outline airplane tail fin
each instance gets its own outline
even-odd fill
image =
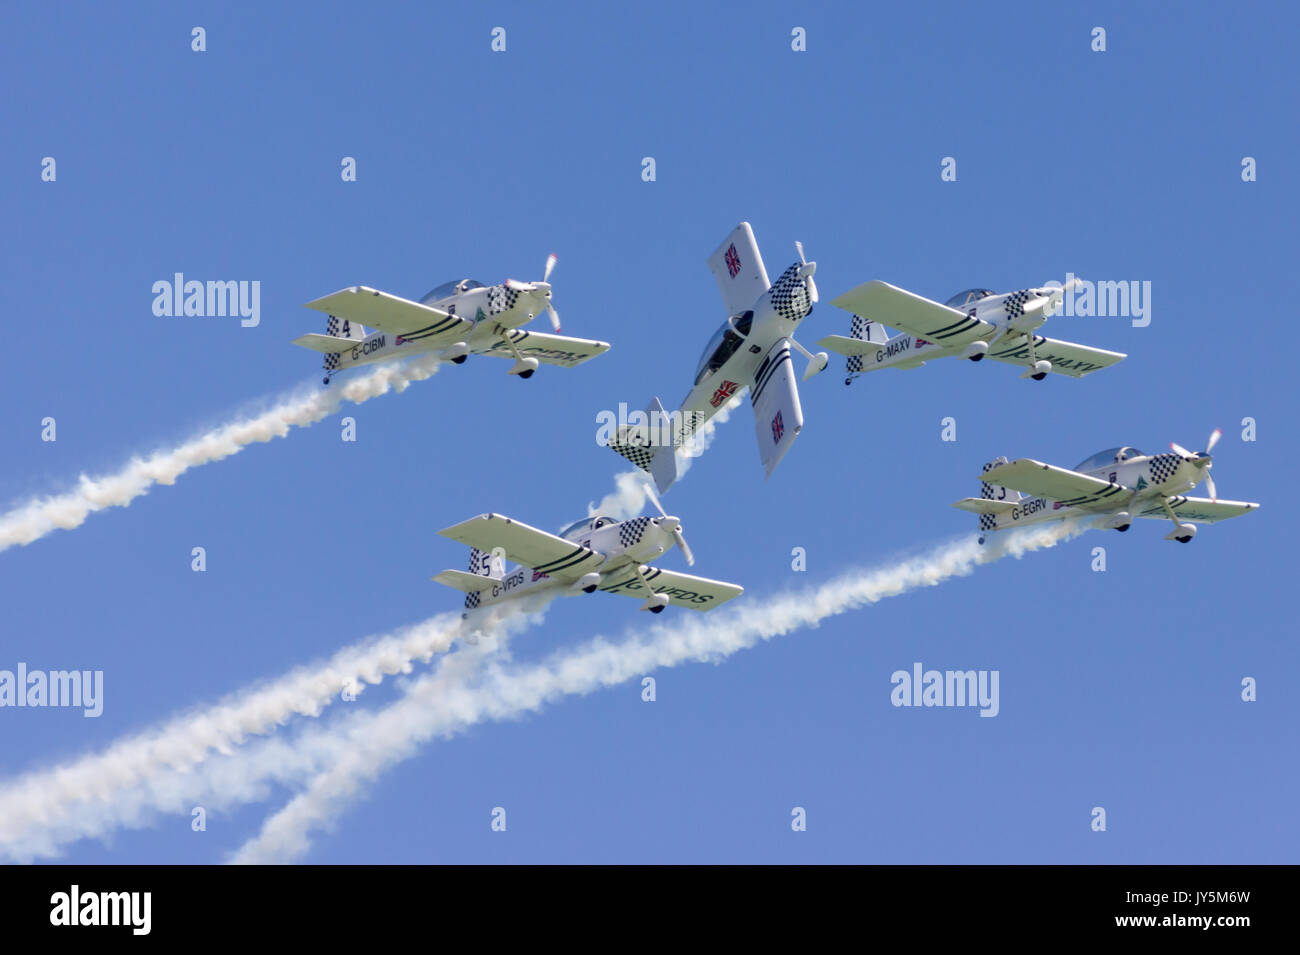
[[[981,481],[981,499],[988,501],[1016,501],[1020,499],[1020,492],[1008,489],[1002,486],[991,484],[985,481]],[[980,513],[979,518],[979,528],[982,533],[994,529],[996,525],[996,515],[992,513]],[[992,469],[1008,462],[1008,457],[1000,456],[982,466],[982,474]]]
[[[366,328],[359,323],[339,318],[333,315],[327,315],[327,322],[326,335],[332,338],[350,340],[359,342],[365,339],[368,333]],[[339,367],[339,351],[324,354],[323,368],[327,371],[336,371]]]
[[[609,440],[609,447],[639,468],[651,475],[660,494],[664,492],[677,480],[676,439],[671,422],[659,399],[655,396],[646,410],[646,425],[622,425]]]
[[[885,344],[889,337],[885,327],[853,313],[851,318],[850,337],[854,339],[879,344]],[[849,376],[863,373],[863,355],[849,355],[847,359],[846,369]]]
[[[505,562],[503,554],[483,551],[472,547],[467,572],[446,570],[433,577],[434,581],[465,592],[464,610],[468,611],[478,608],[482,600],[482,593],[504,577],[505,569]]]

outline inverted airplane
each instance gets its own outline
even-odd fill
[[[1196,534],[1196,523],[1212,523],[1245,514],[1260,507],[1257,503],[1220,500],[1210,471],[1212,463],[1211,451],[1222,435],[1218,429],[1211,434],[1204,451],[1192,453],[1178,444],[1171,444],[1171,453],[1149,455],[1130,447],[1113,448],[1094,455],[1070,470],[1029,459],[1010,461],[1002,456],[983,466],[981,497],[960,499],[952,506],[979,514],[980,543],[984,543],[987,533],[1046,521],[1093,517],[1093,527],[1127,531],[1135,517],[1170,520],[1175,528],[1165,538],[1188,544]],[[1210,498],[1188,497],[1186,493],[1204,480]]]
[[[748,388],[761,460],[768,478],[802,429],[804,422],[792,360],[792,350],[809,359],[803,376],[805,380],[825,367],[829,356],[824,352],[814,355],[793,339],[794,331],[819,299],[813,277],[817,264],[805,260],[801,243],[795,242],[800,260],[789,266],[774,283],[770,283],[750,224],[742,221],[708,259],[729,316],[705,346],[692,387],[676,413],[669,416],[656,396],[647,411],[648,424],[643,427],[623,426],[610,441],[611,448],[651,475],[662,493],[677,479],[675,450],[732,399]]]
[[[650,497],[660,512],[660,517],[639,517],[622,521],[602,516],[585,518],[570,525],[557,536],[495,513],[481,515],[438,532],[471,547],[468,572],[445,570],[431,579],[466,593],[465,612],[546,590],[559,590],[564,595],[600,591],[642,599],[641,609],[657,614],[670,605],[706,612],[743,593],[742,586],[659,568],[646,563],[677,545],[690,566],[695,562],[677,517],[667,515],[651,492]],[[511,571],[505,567],[506,558],[520,565]]]
[[[610,349],[609,343],[524,330],[520,327],[546,311],[557,334],[560,329],[559,316],[551,302],[550,275],[557,257],[550,255],[541,282],[521,282],[508,278],[503,284],[489,286],[466,278],[438,286],[416,302],[363,286],[349,287],[305,305],[328,315],[326,334],[305,334],[292,343],[324,354],[325,385],[332,375],[347,368],[430,352],[459,365],[472,353],[514,359],[508,373],[527,380],[542,363],[571,368]]]
[[[978,362],[985,358],[1025,367],[1021,377],[1042,381],[1049,372],[1078,378],[1120,362],[1125,354],[1043,337],[1035,332],[1058,307],[1071,284],[999,293],[986,289],[971,289],[958,293],[942,304],[880,281],[869,281],[832,300],[832,304],[852,313],[849,337],[834,335],[819,340],[818,345],[848,357],[846,385],[862,373],[886,367],[905,369],[920,367],[933,358],[956,357]],[[884,326],[900,329],[901,334],[890,338]]]

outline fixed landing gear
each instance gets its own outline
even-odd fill
[[[664,605],[656,605],[649,608],[650,612],[656,614],[662,613],[664,609]]]
[[[1033,380],[1040,381],[1044,380],[1048,374],[1045,372],[1041,372],[1039,373],[1035,373],[1030,376]]]
[[[329,376],[325,376],[323,379],[323,384],[325,385],[329,385],[331,380]]]
[[[460,356],[452,358],[451,362],[459,365],[465,363],[467,359],[468,355],[460,355]]]
[[[535,369],[530,369],[519,372],[518,377],[525,380],[531,377],[535,373]]]
[[[1180,536],[1173,538],[1177,541],[1181,543],[1188,543],[1194,538],[1191,536]]]
[[[1124,524],[1113,528],[1117,531],[1122,533],[1128,531],[1131,525],[1129,524]]]
[[[973,362],[979,362],[985,357],[985,353],[981,352],[970,356],[969,360]]]
[[[844,380],[844,384],[847,386],[851,385],[853,379],[850,377]]]

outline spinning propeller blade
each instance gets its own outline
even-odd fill
[[[694,557],[684,535],[679,521],[677,526],[672,533],[675,543],[682,552],[689,566],[694,566]],[[652,485],[647,482],[644,486],[647,498],[651,501],[662,517],[668,517]]]

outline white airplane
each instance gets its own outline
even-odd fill
[[[558,536],[494,513],[484,514],[438,532],[471,547],[469,571],[444,570],[432,580],[465,592],[465,612],[548,589],[564,591],[564,595],[600,591],[644,599],[640,609],[659,614],[669,604],[706,612],[743,593],[741,586],[654,567],[646,563],[678,545],[690,566],[695,562],[677,517],[666,515],[651,491],[650,495],[661,516],[618,521],[608,517],[585,518],[570,525]],[[505,562],[507,558],[522,566],[507,572]]]
[[[327,333],[302,335],[292,343],[324,354],[325,385],[334,373],[355,366],[431,352],[457,364],[463,363],[471,353],[515,359],[508,373],[524,379],[531,377],[541,362],[571,368],[610,349],[609,343],[522,330],[521,326],[546,311],[556,332],[561,329],[558,314],[552,305],[549,278],[557,257],[550,255],[540,282],[520,282],[509,278],[501,285],[486,286],[470,278],[440,285],[415,302],[363,286],[350,287],[311,302],[305,306],[327,314]]]
[[[792,349],[808,359],[804,380],[826,367],[827,353],[812,354],[792,338],[795,330],[819,299],[813,277],[817,264],[805,260],[801,243],[795,242],[800,259],[786,269],[774,284],[770,283],[750,224],[742,221],[706,261],[716,280],[729,316],[705,346],[692,388],[677,411],[669,416],[656,396],[647,410],[648,424],[643,428],[624,425],[609,443],[614,450],[651,475],[661,493],[677,479],[674,449],[708,421],[723,405],[746,388],[754,411],[760,458],[769,477],[803,427],[804,422],[792,360]]]
[[[1127,531],[1134,517],[1171,520],[1175,528],[1165,538],[1187,543],[1196,535],[1195,522],[1212,523],[1241,515],[1260,507],[1257,503],[1220,500],[1210,471],[1213,462],[1210,452],[1222,434],[1218,429],[1211,434],[1204,451],[1193,453],[1176,444],[1171,444],[1172,453],[1149,455],[1130,447],[1113,448],[1091,456],[1070,471],[1027,458],[1010,462],[1003,456],[985,465],[981,480],[981,497],[960,499],[952,506],[979,514],[980,543],[984,543],[986,533],[1052,520],[1095,516],[1092,526]],[[1210,495],[1210,499],[1184,496],[1203,480]]]
[[[817,345],[848,356],[846,385],[865,371],[888,367],[904,369],[919,367],[930,359],[953,356],[977,362],[986,357],[1025,368],[1022,378],[1044,379],[1049,371],[1078,378],[1121,361],[1126,354],[1046,338],[1034,333],[1057,308],[1073,282],[1066,285],[999,293],[976,288],[958,293],[942,304],[880,281],[869,281],[832,300],[832,304],[852,313],[849,337],[833,335],[820,340]],[[903,333],[890,339],[884,326],[898,328]]]

